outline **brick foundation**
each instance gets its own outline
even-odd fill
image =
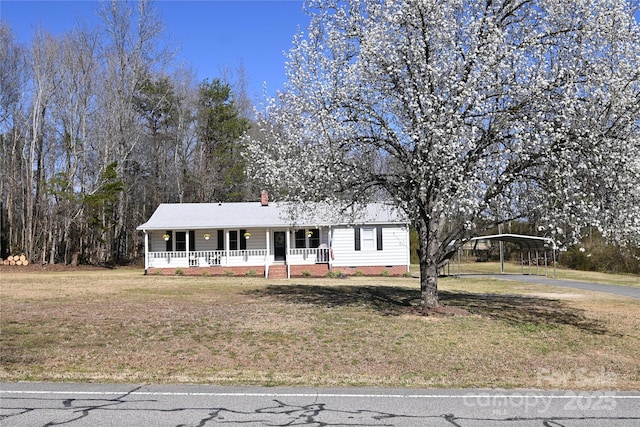
[[[215,266],[217,267],[200,267],[178,268],[149,268],[146,273],[149,275],[174,275],[197,276],[247,276],[264,277],[265,271],[264,266],[246,266],[224,267]],[[178,271],[182,271],[182,273],[177,273]]]
[[[243,266],[227,267],[217,266],[215,267],[164,268],[149,268],[146,273],[149,275],[176,275],[179,270],[181,275],[190,276],[246,276],[265,277],[265,270],[264,266]],[[406,266],[364,266],[360,267],[334,267],[330,270],[336,274],[372,276],[403,276],[407,271]],[[310,265],[290,265],[290,271],[291,277],[325,277],[329,270],[328,264],[312,264]]]
[[[290,271],[291,277],[324,277],[327,273],[329,271],[328,264],[314,264],[310,265],[290,265]]]
[[[364,266],[362,267],[334,267],[330,270],[336,274],[352,275],[375,276],[387,275],[392,276],[403,276],[407,271],[407,266]],[[315,264],[313,265],[293,265],[290,267],[291,273],[291,277],[322,277],[326,276],[329,270],[328,264]]]
[[[333,267],[332,271],[337,274],[341,273],[345,275],[381,276],[403,276],[407,271],[407,266],[362,266],[360,267]]]

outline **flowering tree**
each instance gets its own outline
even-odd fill
[[[379,199],[389,200],[410,218],[419,235],[422,306],[438,306],[437,281],[439,269],[468,237],[511,219],[528,218],[547,225],[557,238],[575,238],[586,224],[596,225],[625,244],[640,240],[640,31],[631,2],[620,0],[452,0],[339,1],[319,0],[306,3],[313,20],[305,34],[298,34],[288,55],[286,90],[270,102],[260,121],[262,136],[246,138],[246,150],[251,176],[262,180],[285,200],[324,200],[344,206]]]

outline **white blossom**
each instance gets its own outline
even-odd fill
[[[640,31],[630,2],[622,0],[533,0],[528,2],[464,0],[329,1],[319,0],[306,3],[313,20],[307,31],[297,35],[287,57],[287,87],[269,105],[261,120],[262,137],[246,139],[249,173],[285,199],[323,201],[343,206],[379,199],[390,200],[411,218],[420,236],[423,293],[435,287],[438,266],[457,245],[448,245],[504,221],[521,218],[536,219],[565,243],[576,239],[587,224],[599,227],[605,235],[627,245],[640,243]]]

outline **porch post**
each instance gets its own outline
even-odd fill
[[[229,262],[229,253],[230,241],[229,230],[227,229],[225,229],[225,266],[228,266]]]
[[[271,252],[270,251],[270,228],[267,228],[265,232],[266,234],[266,254],[264,262],[265,264],[265,277],[268,278],[269,276],[269,269]]]
[[[285,249],[285,262],[287,269],[287,279],[290,279],[290,232],[290,228],[287,228],[286,232]]]
[[[145,273],[146,275],[148,270],[149,264],[148,266],[149,254],[149,238],[148,234],[146,230],[144,230],[144,237],[145,255],[144,259],[145,267]]]
[[[328,231],[328,245],[329,249],[328,258],[328,265],[330,272],[332,269],[332,257],[333,251],[332,246],[333,234],[333,230],[331,225],[330,224]]]
[[[190,247],[189,232],[188,229],[185,233],[186,249],[185,247],[186,252],[187,266],[190,267],[191,265],[189,249]]]

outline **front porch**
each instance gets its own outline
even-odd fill
[[[329,245],[331,230],[327,228],[278,228],[264,228],[176,230],[152,230],[145,233],[145,269],[147,273],[177,274],[245,275],[260,275],[266,277],[282,276],[291,277],[291,266],[297,266],[307,271],[327,271],[330,267],[331,259]],[[302,269],[294,269],[294,274]],[[310,268],[317,265],[322,267]]]
[[[276,260],[274,255],[266,249],[174,251],[164,251],[148,252],[145,260],[146,269],[149,274],[175,274],[177,270],[186,275],[257,275],[267,277],[281,276],[283,266],[285,270],[285,278],[291,277],[291,266],[297,267],[294,271],[308,271],[310,275],[324,275],[330,268],[330,250],[326,247],[321,248],[301,248],[287,249],[284,254],[283,260]]]

